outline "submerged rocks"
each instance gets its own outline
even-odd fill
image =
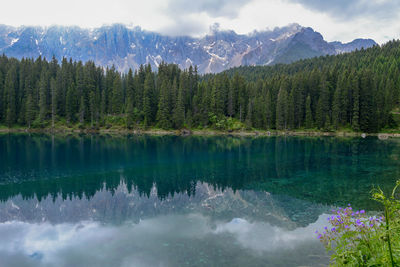
[[[390,137],[386,134],[378,134],[378,139],[381,140],[386,140]]]
[[[180,135],[183,136],[188,136],[192,134],[193,133],[189,130],[187,129],[183,129],[180,131]]]

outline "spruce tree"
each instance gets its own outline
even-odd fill
[[[75,122],[75,117],[77,112],[78,106],[78,101],[75,86],[74,84],[70,84],[70,85],[68,88],[66,98],[66,115],[67,123],[71,123]]]
[[[4,100],[5,98],[6,114],[6,122],[9,128],[10,127],[16,122],[17,115],[16,106],[17,98],[16,100],[17,77],[17,73],[16,66],[12,66],[8,71],[5,80],[5,84],[4,88],[5,94]]]
[[[32,124],[35,119],[35,106],[32,94],[30,92],[27,97],[26,106],[26,120],[28,127],[29,128],[30,128]]]
[[[178,97],[175,108],[174,109],[173,117],[174,119],[174,125],[176,129],[180,129],[183,128],[185,120],[185,113],[183,96],[183,92],[182,88],[179,88]]]
[[[359,119],[360,117],[360,96],[359,94],[360,92],[358,84],[357,77],[354,77],[352,82],[353,94],[353,103],[352,122],[352,129],[355,131],[360,131]]]
[[[168,98],[170,93],[169,86],[167,79],[164,79],[161,86],[160,91],[160,95],[159,99],[158,108],[157,118],[159,126],[164,129],[168,129],[171,128],[172,124],[170,120],[170,110]]]
[[[79,120],[80,124],[84,124],[85,120],[86,113],[85,110],[86,110],[85,99],[83,95],[82,95],[79,102],[80,103],[79,106]]]
[[[51,96],[51,112],[52,126],[53,130],[55,126],[56,114],[57,116],[56,109],[57,101],[56,86],[56,82],[54,78],[51,78],[50,82]]]
[[[126,126],[128,129],[132,129],[134,124],[134,109],[133,105],[134,101],[130,98],[132,97],[128,97],[127,103],[126,114]]]
[[[273,114],[272,99],[270,90],[267,91],[267,92],[265,104],[265,117],[266,127],[267,129],[271,129],[273,125]]]
[[[39,97],[39,118],[42,122],[47,118],[48,112],[48,82],[47,73],[44,71],[43,70],[41,76],[40,80]]]
[[[3,74],[0,70],[0,122],[1,124],[4,120],[5,109],[4,100],[4,85],[3,78]]]
[[[92,90],[89,95],[89,99],[90,115],[90,120],[92,128],[95,124],[97,124],[97,114],[98,114],[96,102],[96,96],[94,92]]]
[[[121,78],[119,74],[117,74],[113,82],[112,99],[112,113],[115,114],[120,114],[122,110],[123,102],[123,96],[122,87]]]
[[[307,129],[309,129],[313,128],[314,123],[312,114],[311,105],[311,98],[309,94],[306,99],[306,112],[305,125]]]
[[[332,106],[332,117],[333,127],[337,130],[342,121],[342,117],[341,96],[341,92],[339,87],[337,87],[335,91]]]
[[[143,104],[144,122],[145,126],[148,126],[152,124],[154,119],[154,109],[153,105],[154,99],[154,82],[153,75],[151,72],[147,72],[144,84]]]
[[[288,128],[290,129],[294,129],[295,127],[295,103],[294,94],[294,90],[292,90],[289,95],[288,97],[288,101],[287,106],[288,104],[287,111],[287,120]]]
[[[276,128],[279,130],[285,130],[287,129],[287,125],[288,105],[288,97],[286,89],[283,87],[280,88],[278,95],[276,110]]]

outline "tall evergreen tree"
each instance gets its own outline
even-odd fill
[[[183,89],[181,88],[179,88],[178,96],[175,108],[174,109],[173,118],[174,116],[174,124],[175,128],[179,129],[183,128],[185,119],[185,113],[183,95]]]
[[[168,129],[171,128],[172,124],[170,118],[170,113],[171,115],[170,108],[168,98],[170,93],[168,80],[164,79],[161,86],[160,91],[160,95],[159,99],[158,108],[157,118],[159,126],[164,129]]]
[[[360,131],[360,126],[359,122],[360,116],[360,92],[358,82],[358,78],[356,77],[354,77],[352,81],[353,95],[353,105],[352,122],[351,122],[353,130],[356,131]]]
[[[287,124],[288,120],[287,122],[288,116],[287,118],[288,112],[288,97],[286,89],[283,86],[279,91],[277,102],[276,113],[276,128],[279,130],[286,130],[288,125]]]
[[[53,78],[52,77],[50,81],[51,95],[51,112],[52,126],[53,130],[55,126],[56,115],[57,115],[56,111],[57,107],[56,108],[57,102],[56,85],[56,80]]]
[[[306,99],[306,112],[305,125],[307,129],[311,129],[313,127],[314,123],[312,114],[311,105],[311,98],[309,94]]]
[[[273,114],[272,99],[271,94],[269,89],[267,92],[265,106],[265,114],[266,128],[268,129],[272,128],[273,124]]]
[[[40,80],[39,99],[39,117],[41,121],[42,121],[46,120],[48,113],[48,106],[49,90],[47,73],[46,71],[42,71],[41,77]]]
[[[7,73],[5,80],[5,84],[4,88],[5,94],[4,100],[5,98],[6,114],[6,121],[8,126],[11,127],[16,121],[17,116],[16,105],[17,79],[17,71],[16,66],[12,66]]]
[[[35,104],[33,98],[32,93],[30,92],[27,97],[26,106],[26,120],[28,127],[29,128],[30,128],[32,124],[35,119],[36,114],[34,113],[36,112],[35,108]]]
[[[144,83],[143,107],[144,119],[144,123],[147,127],[148,126],[152,124],[154,119],[154,109],[155,109],[153,105],[154,101],[154,80],[153,75],[151,72],[147,72],[146,77]]]
[[[70,86],[68,87],[66,99],[66,115],[67,123],[75,122],[76,116],[76,114],[78,110],[78,100],[76,91],[75,86],[74,84],[70,84]]]
[[[112,99],[112,113],[115,114],[120,114],[122,110],[123,104],[123,95],[122,88],[121,77],[118,75],[117,74],[113,82]]]

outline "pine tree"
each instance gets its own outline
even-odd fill
[[[7,73],[5,80],[5,84],[4,88],[5,92],[5,96],[6,116],[6,122],[8,126],[9,127],[10,127],[16,122],[17,114],[16,107],[16,103],[17,99],[16,99],[17,77],[17,71],[15,66],[12,66]]]
[[[89,95],[89,99],[90,113],[91,125],[93,128],[94,124],[97,124],[97,114],[98,114],[96,102],[96,96],[94,92],[92,90]]]
[[[44,71],[43,70],[41,76],[40,80],[39,99],[39,117],[42,122],[47,118],[48,112],[48,82],[47,73]]]
[[[26,105],[26,121],[28,125],[28,128],[30,128],[32,124],[35,119],[35,106],[33,98],[31,93],[29,93],[27,98]]]
[[[252,120],[253,111],[254,100],[250,100],[247,107],[248,108],[247,110],[245,123],[247,128],[252,128],[253,124]]]
[[[306,101],[306,112],[305,125],[307,129],[311,129],[313,127],[314,123],[312,114],[311,105],[311,99],[310,95],[308,95]]]
[[[176,129],[180,129],[183,128],[185,119],[185,113],[183,97],[183,92],[182,88],[179,88],[178,97],[174,111],[173,118],[174,116],[174,125]]]
[[[85,99],[83,95],[82,95],[79,102],[80,103],[79,106],[79,120],[80,124],[84,124],[85,120],[86,113],[85,110],[86,110]]]
[[[331,112],[330,103],[330,85],[328,81],[327,81],[323,78],[321,82],[321,86],[320,95],[318,101],[316,115],[316,122],[317,126],[321,129],[324,128],[325,122],[327,117],[331,118],[330,117],[330,110]]]
[[[51,96],[51,110],[52,126],[53,130],[55,126],[56,114],[57,116],[56,109],[57,101],[56,86],[56,82],[54,78],[51,78],[50,82]]]
[[[143,104],[144,122],[145,126],[148,126],[152,124],[154,119],[154,109],[153,105],[154,97],[154,82],[152,73],[148,72],[146,75],[146,78],[144,84]]]
[[[352,122],[352,127],[354,131],[360,131],[359,119],[360,117],[360,97],[359,93],[360,93],[358,84],[357,77],[354,77],[352,81],[353,95],[353,103]]]
[[[266,127],[267,129],[271,129],[273,125],[273,114],[272,99],[270,90],[267,91],[267,92],[265,104],[265,115]]]
[[[104,90],[102,90],[101,95],[101,102],[100,109],[101,107],[100,112],[101,113],[100,115],[101,125],[104,125],[106,115],[107,115],[106,97],[106,91]]]
[[[126,116],[126,126],[128,129],[132,129],[134,124],[134,109],[133,105],[134,101],[130,98],[132,97],[128,97],[127,101]]]
[[[339,87],[337,87],[335,91],[332,106],[332,115],[333,127],[337,130],[339,126],[342,121],[342,109],[340,101],[341,101],[341,92]]]
[[[277,104],[276,109],[276,128],[279,130],[286,130],[288,125],[287,125],[288,105],[288,97],[287,92],[285,88],[281,87],[278,94]]]
[[[5,110],[4,105],[4,87],[3,78],[3,74],[0,70],[0,123],[4,121],[4,108]]]
[[[129,71],[127,77],[127,91],[126,95],[127,103],[127,107],[129,102],[132,102],[132,109],[133,109],[135,102],[136,104],[135,98],[136,94],[135,93],[135,78],[134,80],[132,69],[129,69]]]
[[[70,84],[70,86],[68,87],[66,99],[66,115],[67,123],[71,123],[75,122],[75,117],[77,112],[78,106],[78,102],[76,90],[74,84]]]
[[[294,90],[292,90],[289,95],[288,97],[288,101],[287,106],[288,104],[287,111],[287,124],[289,129],[294,129],[295,127],[295,105],[294,94]]]
[[[112,113],[115,114],[120,114],[122,110],[123,102],[123,97],[122,88],[121,77],[118,75],[116,75],[116,76],[113,83],[112,100]]]
[[[160,95],[159,99],[158,108],[157,118],[159,126],[163,129],[167,129],[171,128],[172,124],[170,120],[170,110],[168,98],[170,93],[169,86],[167,79],[164,79],[161,86],[160,91]]]

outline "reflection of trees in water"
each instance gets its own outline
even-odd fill
[[[107,189],[112,192],[123,182],[127,184],[129,190],[136,189],[143,195],[149,195],[155,183],[160,200],[181,191],[190,195],[195,194],[197,181],[206,182],[219,189],[230,188],[234,190],[247,189],[268,191],[276,195],[284,195],[326,204],[366,203],[369,199],[369,191],[372,185],[390,186],[399,173],[396,158],[400,151],[398,141],[381,141],[376,139],[276,137],[266,138],[213,137],[139,136],[127,136],[113,137],[97,135],[69,136],[49,136],[36,134],[32,135],[0,135],[0,199],[4,201],[13,196],[20,194],[25,198],[31,198],[35,196],[40,199],[49,195],[56,196],[60,193],[64,198],[75,196],[90,198],[105,185]]]

